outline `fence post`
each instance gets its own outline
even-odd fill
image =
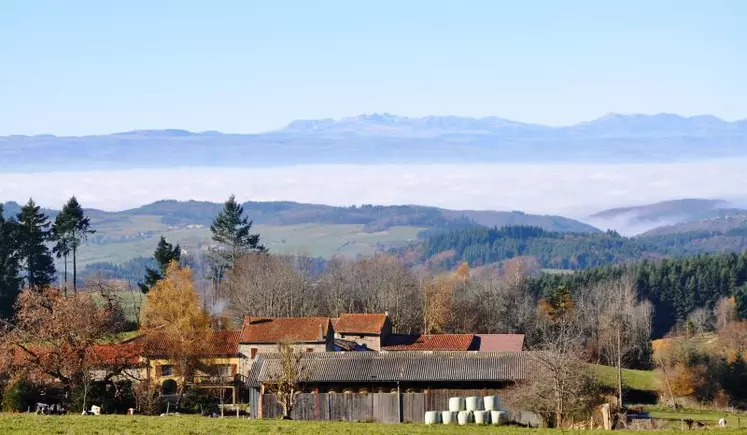
[[[402,423],[402,402],[400,386],[400,382],[398,381],[397,381],[397,407],[398,423]]]

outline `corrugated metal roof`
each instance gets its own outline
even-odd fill
[[[311,353],[303,356],[302,363],[305,367],[306,382],[382,382],[405,381],[443,382],[458,381],[507,381],[527,379],[531,373],[529,355],[525,352],[520,353],[510,352],[404,352],[387,353],[360,352],[342,353]],[[252,378],[260,382],[268,382],[275,378],[280,369],[280,360],[278,354],[264,354],[254,363]]]

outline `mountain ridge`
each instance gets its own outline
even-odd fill
[[[593,163],[664,162],[741,157],[747,157],[747,120],[727,122],[708,115],[689,117],[668,114],[650,115],[610,115],[576,125],[556,127],[525,123],[494,117],[475,118],[452,116],[434,116],[414,118],[388,114],[370,114],[340,119],[298,120],[279,130],[254,134],[219,133],[215,131],[193,132],[178,129],[144,130],[89,136],[0,136],[0,171],[15,172],[62,170],[68,171],[97,169],[102,170],[175,167],[254,167],[329,164],[385,164],[573,162]],[[33,152],[36,158],[28,159],[28,152]]]

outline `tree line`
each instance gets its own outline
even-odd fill
[[[743,230],[732,230],[725,232],[698,231],[687,233],[630,238],[624,237],[613,231],[586,234],[550,232],[537,227],[517,226],[496,227],[492,228],[475,226],[447,231],[430,231],[425,233],[421,243],[403,250],[400,255],[413,261],[447,269],[455,267],[463,261],[474,267],[503,261],[520,256],[535,256],[542,268],[555,269],[578,270],[645,259],[696,255],[704,253],[723,251],[741,252],[745,247]]]
[[[621,265],[612,265],[580,271],[570,274],[544,274],[530,280],[528,284],[534,294],[541,295],[546,294],[559,286],[575,289],[585,288],[629,274],[635,277],[637,289],[640,297],[651,301],[654,309],[653,326],[653,337],[662,337],[678,324],[685,322],[690,314],[699,309],[712,310],[722,297],[735,297],[740,317],[747,317],[747,251],[739,254],[734,253],[653,260],[645,260],[640,262]]]
[[[56,271],[54,261],[54,256],[63,260],[64,267],[63,286],[65,292],[71,284],[73,291],[77,291],[77,254],[81,245],[94,230],[90,228],[90,219],[86,217],[82,207],[74,196],[64,206],[52,223],[49,218],[32,199],[22,207],[16,216],[6,219],[0,204],[0,316],[7,318],[11,315],[15,301],[22,288],[46,288],[56,281]],[[72,283],[68,283],[68,259],[72,259]]]

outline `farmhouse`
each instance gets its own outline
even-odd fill
[[[206,349],[199,355],[200,365],[197,371],[187,379],[177,371],[174,362],[169,360],[157,339],[145,345],[143,336],[135,336],[120,345],[140,345],[139,378],[160,385],[163,394],[170,395],[175,393],[179,384],[184,383],[192,387],[204,389],[221,390],[230,395],[232,403],[236,403],[239,395],[244,388],[244,377],[238,370],[245,365],[246,357],[239,352],[239,338],[241,331],[235,330],[220,330],[211,332],[206,341]]]
[[[343,314],[339,318],[319,317],[245,317],[241,330],[224,330],[212,331],[202,354],[198,371],[186,379],[178,373],[174,362],[169,360],[165,351],[159,352],[158,337],[146,347],[142,336],[136,336],[117,345],[117,349],[125,349],[130,370],[138,372],[136,377],[159,385],[165,395],[173,394],[182,383],[190,386],[227,392],[232,403],[248,398],[255,410],[252,415],[262,415],[261,398],[269,397],[264,392],[264,386],[273,379],[281,361],[278,352],[281,344],[286,344],[303,354],[302,359],[310,374],[302,382],[303,391],[316,394],[357,394],[402,392],[407,393],[430,394],[429,399],[442,395],[481,391],[496,391],[527,376],[526,353],[522,352],[524,336],[517,334],[394,334],[388,313],[378,314]],[[139,357],[132,356],[137,349]]]

